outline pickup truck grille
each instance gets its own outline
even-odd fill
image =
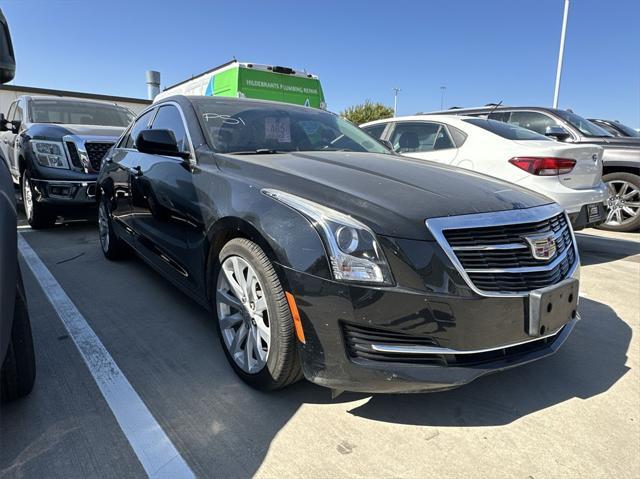
[[[72,164],[77,168],[82,168],[83,166],[77,149],[76,144],[72,141],[66,141],[67,150],[68,150]]]
[[[564,212],[557,212],[542,219],[515,221],[518,209],[506,214],[515,216],[502,224],[498,218],[502,215],[497,213],[495,223],[491,225],[491,218],[488,214],[478,215],[484,217],[486,221],[474,222],[483,226],[466,226],[465,223],[474,224],[473,215],[469,215],[470,221],[453,221],[447,225],[448,218],[437,219],[438,229],[443,247],[455,256],[461,268],[476,289],[484,292],[506,294],[523,293],[555,284],[567,277],[578,260],[571,230]],[[546,233],[553,235],[556,251],[549,259],[538,259],[534,257],[530,246],[525,238]],[[522,216],[530,217],[535,215],[529,211]],[[488,227],[481,223],[489,223]]]
[[[105,155],[109,149],[113,146],[113,142],[108,143],[102,142],[86,142],[85,146],[91,167],[95,172],[100,170],[102,160]]]

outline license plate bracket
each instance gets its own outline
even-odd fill
[[[529,292],[529,314],[527,332],[530,336],[538,337],[553,333],[559,329],[571,319],[575,318],[577,314],[577,310],[579,291],[579,280],[572,278],[568,278],[554,285]]]
[[[596,203],[597,204],[588,204],[587,207],[587,212],[588,222],[591,223],[600,220],[600,205]]]

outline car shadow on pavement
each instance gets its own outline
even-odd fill
[[[555,355],[527,365],[481,378],[463,387],[445,392],[413,395],[375,395],[366,403],[349,411],[353,415],[373,420],[404,424],[431,426],[474,427],[504,425],[536,412],[574,398],[586,399],[605,392],[615,384],[629,369],[626,365],[626,355],[631,339],[631,329],[609,306],[581,297],[580,308],[582,319],[566,342]]]
[[[627,238],[613,238],[585,233],[577,233],[576,237],[583,266],[595,265],[613,261],[625,259],[637,256],[636,260],[640,264],[640,235],[631,235]]]

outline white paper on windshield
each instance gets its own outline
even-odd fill
[[[275,140],[280,143],[291,143],[291,136],[290,121],[288,117],[267,117],[265,120],[265,140]]]

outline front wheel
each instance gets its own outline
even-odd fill
[[[292,316],[283,289],[271,262],[261,248],[255,243],[245,239],[233,239],[224,246],[219,255],[212,282],[216,289],[213,299],[221,342],[228,360],[236,373],[249,385],[259,390],[273,390],[282,388],[300,379],[302,375],[297,351]]]
[[[98,229],[101,248],[105,257],[110,260],[116,260],[125,257],[129,252],[128,246],[122,241],[114,231],[107,198],[102,194],[99,204],[98,211]]]
[[[607,184],[609,191],[609,197],[605,203],[607,214],[605,222],[598,227],[600,229],[619,232],[631,232],[640,228],[640,176],[631,173],[615,172],[603,176],[603,181]]]
[[[53,212],[49,210],[47,206],[35,201],[35,192],[29,176],[26,170],[25,170],[22,177],[22,191],[23,203],[27,220],[30,226],[34,229],[43,229],[51,227],[55,224],[56,216]]]

